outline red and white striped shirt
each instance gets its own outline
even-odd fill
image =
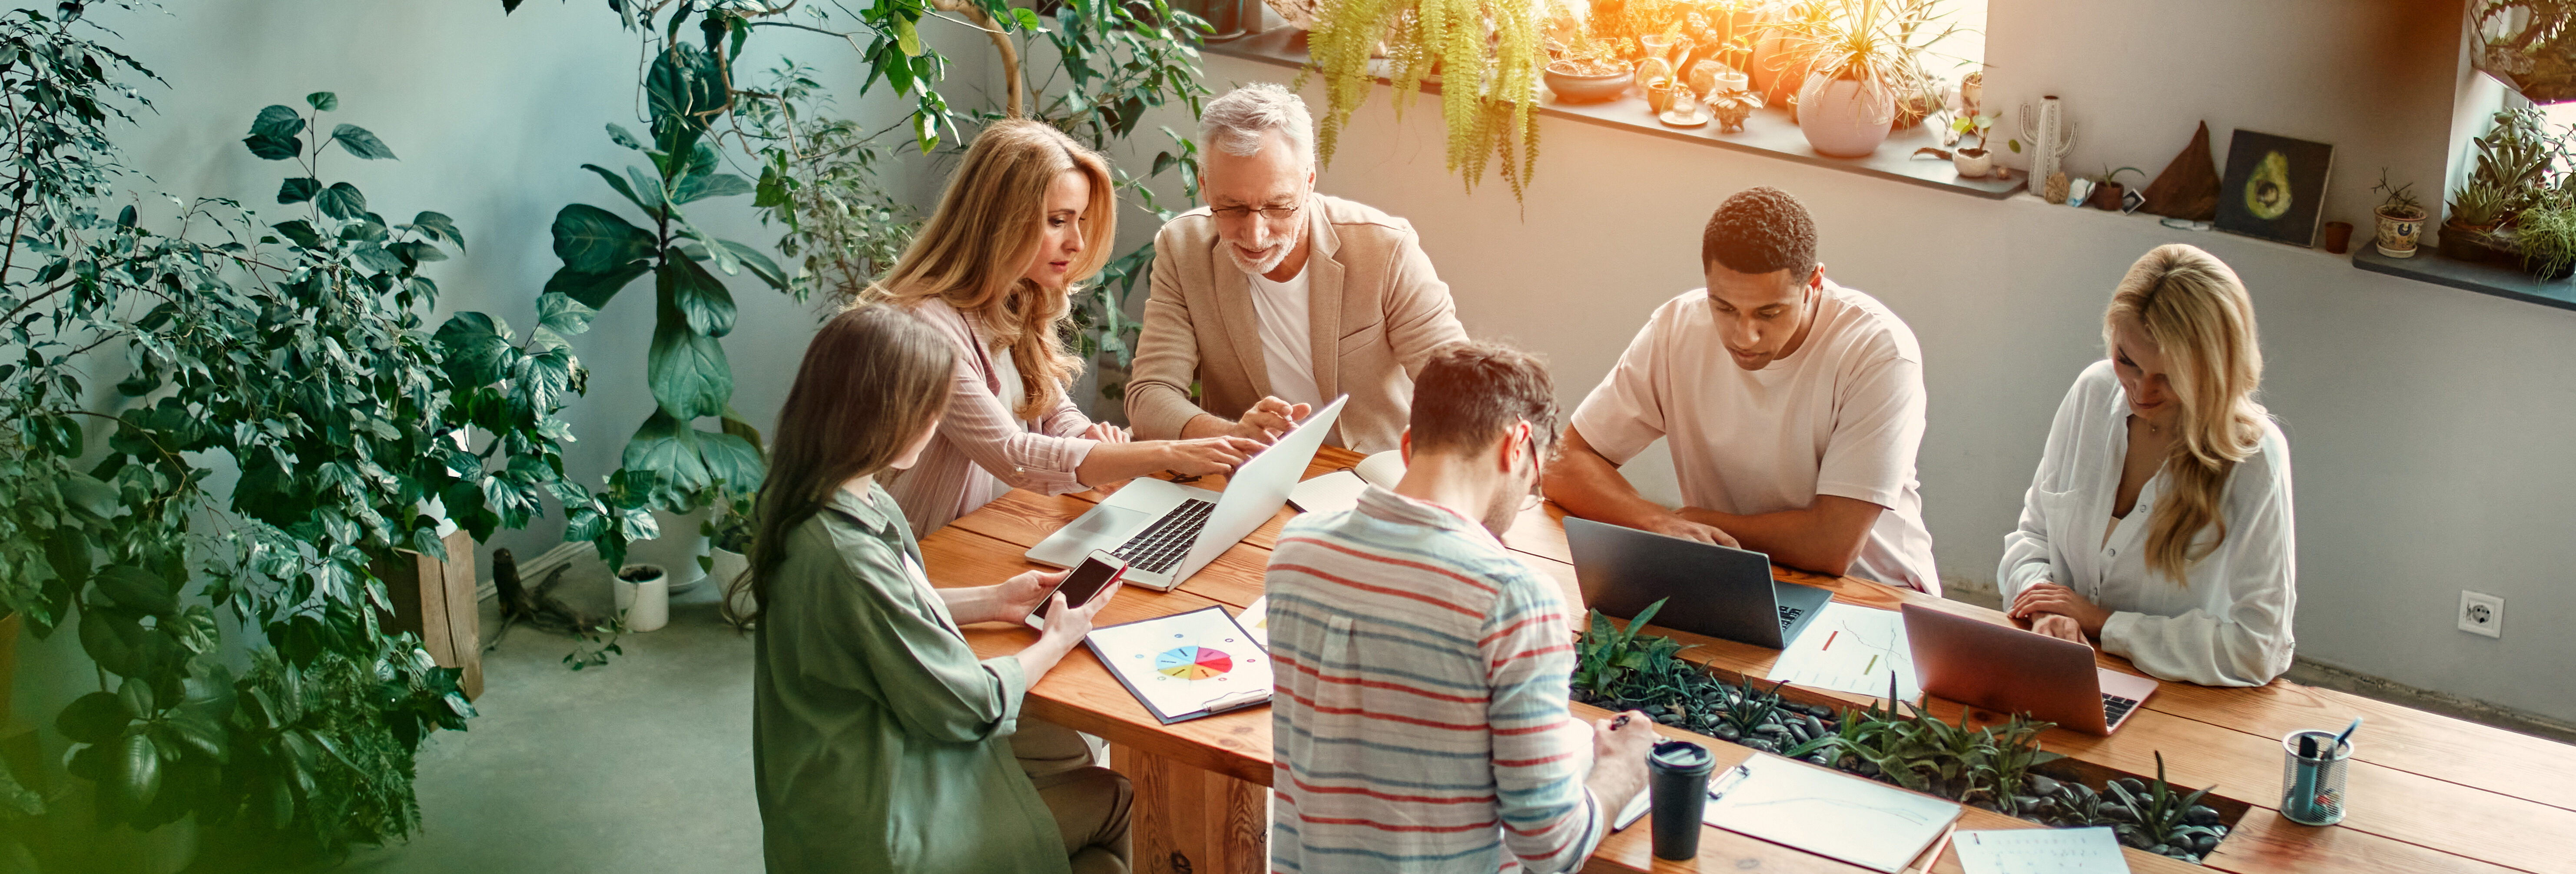
[[[1602,839],[1608,819],[1584,785],[1592,762],[1591,731],[1568,712],[1568,682],[1574,663],[1566,606],[1556,582],[1517,559],[1481,525],[1445,508],[1371,486],[1351,512],[1302,516],[1284,529],[1266,573],[1269,637],[1275,668],[1272,871],[1277,872],[1555,872],[1576,870]]]

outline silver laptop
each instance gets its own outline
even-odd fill
[[[2121,726],[2160,687],[2157,681],[2097,666],[2091,646],[1909,603],[1900,606],[1921,690],[1974,707],[2010,713],[2026,713],[2071,730],[2106,736]]]
[[[1333,426],[1348,395],[1329,404],[1237,469],[1222,494],[1151,478],[1139,478],[1024,553],[1029,560],[1057,567],[1074,567],[1095,549],[1108,551],[1130,562],[1121,582],[1159,590],[1173,589],[1270,519],[1283,506]]]

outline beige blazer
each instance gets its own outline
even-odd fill
[[[1093,423],[1067,397],[1032,423],[1019,421],[1010,410],[1020,399],[1001,400],[997,368],[1015,366],[1007,357],[996,359],[987,352],[987,336],[979,318],[936,298],[924,298],[909,309],[956,346],[957,357],[946,409],[932,439],[911,469],[879,477],[901,508],[916,537],[925,536],[994,499],[995,478],[1008,487],[1055,495],[1084,489],[1075,474],[1096,442],[1078,436]]]
[[[1408,222],[1359,203],[1318,194],[1303,213],[1309,226],[1310,337],[1315,381],[1325,401],[1345,393],[1351,396],[1327,443],[1369,453],[1395,449],[1409,418],[1413,376],[1435,346],[1466,338],[1447,286],[1439,280]],[[1159,231],[1141,335],[1124,404],[1136,439],[1177,439],[1185,423],[1202,411],[1233,420],[1271,391],[1249,279],[1223,251],[1209,210],[1203,206],[1175,217]]]

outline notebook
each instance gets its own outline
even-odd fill
[[[1740,766],[1745,773],[1729,781],[1722,774],[1712,778],[1712,797],[1702,816],[1706,824],[1891,874],[1900,872],[1949,831],[1963,809],[1957,804],[1759,752]]]

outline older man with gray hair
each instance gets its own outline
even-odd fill
[[[1409,223],[1362,204],[1316,193],[1312,120],[1301,98],[1278,84],[1260,83],[1236,89],[1205,105],[1200,137],[1208,146],[1200,179],[1207,206],[1182,213],[1159,231],[1143,328],[1124,404],[1137,439],[1176,439],[1234,435],[1270,443],[1310,411],[1344,393],[1351,397],[1326,442],[1367,453],[1396,449],[1411,406],[1412,379],[1435,347],[1466,338],[1446,285],[1439,280]]]

